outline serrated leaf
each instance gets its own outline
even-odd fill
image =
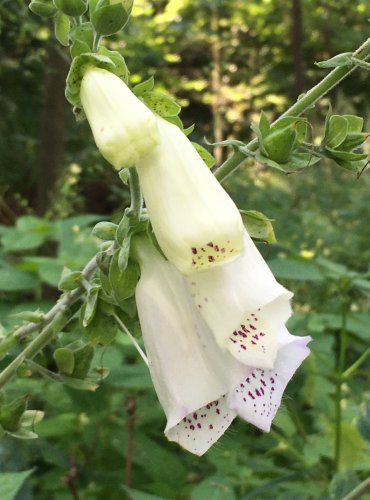
[[[134,94],[138,97],[142,96],[145,93],[151,91],[154,87],[154,78],[152,75],[150,78],[134,86],[132,90]]]
[[[169,117],[178,115],[181,110],[181,106],[180,106],[171,98],[163,94],[158,93],[154,92],[146,92],[142,97],[146,105],[155,113],[162,117]]]
[[[215,160],[211,153],[198,143],[192,142],[192,144],[206,165],[210,168],[212,168],[215,164]]]
[[[352,59],[351,61],[352,54],[351,52],[347,52],[345,53],[339,54],[335,56],[328,60],[324,61],[317,62],[314,64],[320,68],[326,68],[347,67],[351,67],[353,64]]]
[[[250,211],[240,210],[242,217],[243,223],[249,234],[252,238],[259,241],[263,241],[271,244],[276,242],[276,238],[274,232],[273,226],[270,219],[266,217],[263,213],[257,211],[251,210]]]
[[[55,36],[60,43],[64,46],[68,46],[69,44],[70,21],[69,17],[61,12],[58,12],[54,18]]]

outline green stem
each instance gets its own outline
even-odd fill
[[[337,377],[336,384],[335,407],[335,469],[338,470],[340,462],[341,454],[342,428],[342,409],[341,405],[342,399],[342,385],[343,381],[342,376],[344,370],[347,339],[347,305],[344,301],[342,305],[341,322],[341,330],[338,339],[338,346]]]
[[[351,500],[360,499],[364,493],[370,490],[370,477],[369,477],[361,483],[354,489],[344,497],[343,496],[343,500]]]
[[[129,181],[131,196],[131,203],[130,208],[134,216],[139,221],[143,204],[143,199],[138,174],[135,168],[129,168]]]
[[[349,67],[338,67],[333,70],[322,80],[305,94],[273,123],[276,123],[286,116],[299,116],[314,105],[316,102],[331,90],[341,81],[354,71],[359,64]],[[226,160],[215,172],[215,176],[220,182],[224,180],[245,161],[245,155],[235,158],[236,152],[232,157],[233,161]],[[370,37],[352,55],[361,62],[370,57]],[[246,145],[246,148],[252,151],[256,150],[258,146],[258,140],[254,139]]]
[[[345,379],[350,377],[370,355],[370,347],[349,367],[349,368],[344,371],[342,375],[342,379]]]
[[[0,389],[15,376],[20,365],[26,360],[32,359],[34,357],[51,341],[57,330],[62,328],[69,318],[66,314],[62,319],[61,316],[65,314],[59,310],[60,314],[56,315],[49,325],[45,327],[37,337],[31,342],[27,346],[0,374]]]

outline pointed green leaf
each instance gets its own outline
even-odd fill
[[[209,168],[212,168],[215,164],[215,160],[211,153],[198,143],[192,142],[193,145],[204,162]]]
[[[266,242],[271,244],[276,242],[276,238],[274,232],[273,226],[270,219],[266,217],[263,213],[257,211],[251,210],[250,211],[240,210],[242,217],[243,223],[249,234],[252,238],[258,241]]]
[[[154,92],[146,92],[142,97],[146,105],[155,113],[162,117],[169,117],[178,115],[181,110],[181,106],[180,106],[171,98],[163,94],[158,93]]]
[[[348,125],[347,121],[344,117],[337,115],[331,115],[328,122],[327,132],[325,136],[324,141],[325,145],[333,149],[338,147],[345,139],[347,135],[348,129]]]
[[[351,60],[352,54],[351,52],[347,52],[345,53],[339,54],[335,56],[328,60],[324,61],[316,62],[315,64],[320,68],[327,68],[346,67],[350,67],[354,64]]]
[[[143,94],[152,90],[154,86],[154,78],[152,75],[150,78],[134,86],[132,90],[135,95],[139,97],[143,95]]]
[[[70,19],[67,15],[59,11],[54,18],[55,36],[60,43],[64,46],[68,46],[69,44]]]

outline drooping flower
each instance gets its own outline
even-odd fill
[[[234,259],[242,251],[243,241],[243,224],[237,207],[212,174],[190,142],[178,127],[158,117],[158,125],[160,136],[160,142],[150,155],[140,158],[137,164],[137,169],[150,219],[158,242],[164,254],[183,274],[219,265]]]
[[[282,325],[277,333],[277,355],[272,369],[245,366],[227,351],[219,347],[212,333],[198,312],[191,297],[184,277],[149,244],[140,240],[136,245],[136,253],[141,269],[141,276],[136,291],[136,302],[152,379],[159,399],[167,418],[165,434],[170,441],[174,441],[191,452],[201,456],[223,434],[237,415],[267,432],[281,402],[284,389],[296,370],[309,353],[307,346],[310,337],[293,337]]]
[[[159,140],[156,118],[154,114],[137,98],[120,78],[107,70],[91,66],[85,73],[81,83],[80,97],[83,108],[92,130],[96,144],[104,158],[117,169],[134,166],[140,157],[149,153],[155,147]]]
[[[206,270],[195,273],[188,277],[189,289],[198,310],[215,336],[217,342],[220,347],[228,350],[243,363],[247,365],[262,368],[273,368],[277,352],[277,332],[287,320],[291,314],[290,298],[294,295],[278,283],[247,232],[244,231],[244,249],[242,254],[234,261],[210,270]]]

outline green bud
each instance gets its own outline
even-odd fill
[[[289,128],[284,129],[280,129],[268,135],[263,141],[263,145],[269,158],[279,163],[285,163],[289,158],[289,156],[292,152],[296,143],[297,137],[297,131],[293,128]]]
[[[32,0],[30,4],[29,5],[29,9],[35,14],[41,17],[48,17],[46,18],[52,17],[56,14],[58,10],[55,6],[52,0]]]
[[[125,26],[129,18],[132,5],[132,1],[110,0],[99,0],[95,7],[95,9],[91,15],[91,21],[97,33],[104,36],[108,36],[118,32]]]
[[[62,11],[65,14],[69,16],[75,17],[83,15],[87,10],[88,6],[87,5],[87,1],[83,0],[53,0],[56,7]]]
[[[8,404],[4,405],[0,407],[0,425],[6,430],[12,432],[19,430],[21,418],[27,407],[27,402],[24,398],[15,400]]]
[[[75,366],[75,362],[74,353],[70,349],[62,347],[64,348],[59,348],[54,351],[53,357],[60,373],[67,375],[72,375]]]
[[[80,271],[72,271],[66,267],[64,267],[62,271],[62,272],[58,285],[59,290],[65,291],[69,291],[79,287],[82,274]]]
[[[104,221],[96,224],[93,229],[92,232],[93,235],[102,240],[108,240],[106,241],[114,240],[116,235],[117,225],[113,223]]]
[[[75,366],[71,376],[74,378],[81,379],[85,378],[89,371],[90,367],[94,354],[94,348],[91,344],[87,344],[75,350],[74,353]]]

